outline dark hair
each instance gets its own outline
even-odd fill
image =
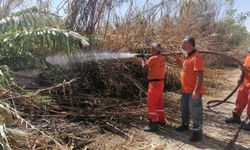
[[[187,36],[184,40],[189,43],[194,47],[195,47],[195,39],[191,36]]]

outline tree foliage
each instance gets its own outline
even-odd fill
[[[61,52],[72,53],[74,50],[83,48],[83,47],[88,45],[87,38],[75,32],[67,30],[60,29],[60,24],[62,23],[62,19],[57,15],[50,12],[42,11],[35,7],[30,8],[21,10],[17,12],[12,13],[11,15],[1,19],[0,22],[0,53],[2,57],[0,60],[0,62],[5,64],[13,61],[14,59],[17,64],[20,64],[20,61],[24,62],[28,62],[28,60],[32,60],[43,59],[44,61],[45,56],[51,53],[57,52]]]

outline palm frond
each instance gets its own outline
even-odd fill
[[[24,30],[26,31],[9,32],[1,35],[0,38],[0,51],[1,55],[5,56],[13,52],[17,53],[21,53],[22,51],[33,50],[44,48],[47,48],[42,53],[46,55],[47,54],[52,51],[53,52],[57,51],[69,53],[73,52],[75,49],[79,49],[81,48],[89,45],[88,40],[86,37],[82,36],[76,32],[59,29],[49,27],[45,27],[43,28],[39,28],[32,30],[34,31],[30,31]]]
[[[30,7],[32,8],[25,9],[15,13],[10,16],[7,17],[0,20],[0,26],[1,26],[0,30],[0,34],[10,31],[21,30],[28,30],[34,28],[45,26],[56,26],[54,25],[59,23],[57,22],[61,19],[60,18],[58,15],[48,12],[41,11],[36,7]]]

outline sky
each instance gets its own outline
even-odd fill
[[[245,12],[249,11],[250,13],[250,0],[235,0],[235,5],[234,5],[237,10],[237,13]],[[245,24],[244,24],[249,32],[250,32],[250,15],[245,22]]]
[[[247,12],[249,11],[250,13],[250,0],[234,0],[234,8],[237,9],[237,13]],[[249,16],[244,23],[244,24],[249,32],[250,32],[250,16]],[[52,0],[52,7],[54,7],[54,8],[59,5],[62,0]],[[162,0],[151,0],[153,4],[154,3],[157,4]],[[127,9],[121,8],[120,7],[121,11],[125,11]],[[144,1],[142,0],[137,0],[140,1]]]

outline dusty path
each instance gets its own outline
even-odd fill
[[[236,131],[235,131],[238,127],[238,125],[226,124],[225,125],[225,121],[226,117],[228,117],[232,115],[232,110],[234,106],[233,104],[224,103],[224,104],[218,106],[213,109],[216,112],[207,111],[209,110],[205,109],[205,133],[210,137],[214,138],[219,141],[226,142],[224,141],[228,142],[232,137],[232,135],[234,135]],[[232,90],[235,87],[240,75],[240,70],[238,69],[234,69],[230,70],[226,70],[224,77],[233,83],[232,85],[228,85],[228,87],[224,89],[218,89],[218,93],[219,92],[223,93],[218,98],[222,99],[223,98],[229,94]],[[238,149],[250,149],[250,132],[249,132],[242,130],[240,133],[239,137],[236,144]],[[236,93],[228,100],[231,102],[235,102],[236,97]],[[246,114],[244,111],[242,118],[242,120],[245,118]],[[205,96],[205,101],[213,97],[211,97],[207,96],[206,98]],[[220,148],[223,149],[223,147]]]
[[[89,145],[89,148],[94,147],[98,147],[98,149],[121,149],[136,150],[140,149],[144,150],[158,149],[156,150],[168,149],[172,150],[174,149],[178,150],[199,149],[224,149],[225,146],[232,137],[239,125],[229,125],[224,123],[225,118],[231,115],[231,111],[234,105],[230,104],[223,104],[213,109],[217,112],[211,112],[205,108],[206,101],[215,98],[211,96],[204,96],[204,136],[203,141],[196,143],[191,143],[187,140],[191,133],[191,131],[189,131],[182,133],[175,132],[174,128],[173,126],[169,126],[163,129],[156,133],[149,133],[145,132],[140,128],[131,128],[126,131],[131,135],[131,139],[125,139],[116,135],[110,133],[100,136],[99,140]],[[250,149],[250,132],[242,131],[238,139],[236,144],[238,149]],[[240,72],[238,69],[234,69],[230,70],[227,70],[227,72],[224,76],[232,83],[236,83]],[[219,97],[215,97],[221,99],[223,98],[234,88],[232,85],[228,85],[228,87],[224,89],[216,89],[221,93]],[[229,100],[233,102],[235,99],[235,95]],[[177,116],[176,119],[180,119]],[[98,146],[94,144],[100,145]]]

